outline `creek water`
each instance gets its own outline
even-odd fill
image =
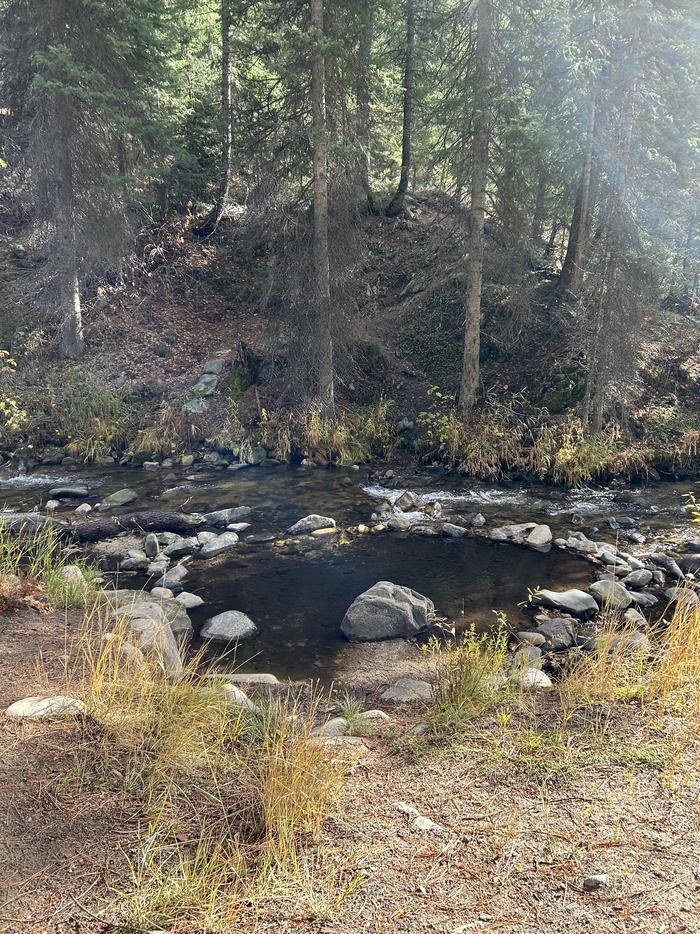
[[[530,521],[549,523],[554,533],[577,527],[601,540],[615,541],[616,532],[607,525],[611,516],[632,516],[650,540],[690,527],[682,496],[699,485],[666,483],[624,490],[590,489],[567,491],[543,487],[488,485],[430,470],[410,470],[388,482],[371,480],[368,470],[324,470],[282,466],[227,471],[190,468],[149,472],[128,468],[52,468],[18,477],[0,474],[0,508],[27,510],[44,504],[50,488],[62,482],[87,482],[90,504],[122,487],[134,488],[140,498],[126,509],[151,509],[204,512],[230,506],[251,506],[251,534],[269,533],[288,542],[251,545],[242,540],[235,550],[210,561],[191,559],[185,588],[202,596],[206,605],[191,614],[196,630],[207,617],[227,609],[243,610],[257,623],[261,635],[253,642],[239,647],[235,665],[246,670],[272,671],[281,676],[332,679],[344,641],[339,628],[344,612],[355,597],[382,578],[414,588],[433,599],[438,614],[459,625],[483,629],[495,623],[494,611],[504,612],[514,628],[527,622],[519,603],[527,597],[528,588],[587,586],[593,577],[589,563],[556,548],[547,553],[479,538],[454,539],[393,532],[285,539],[285,529],[310,512],[334,517],[340,529],[367,522],[377,503],[409,488],[425,502],[440,501],[445,514],[468,516],[481,511],[489,529],[499,524]],[[73,518],[74,500],[56,511],[60,518]],[[120,576],[119,586],[139,586],[144,581]]]

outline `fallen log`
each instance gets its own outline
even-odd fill
[[[201,516],[172,512],[148,511],[138,511],[119,515],[89,519],[69,527],[70,534],[80,542],[89,543],[111,538],[125,531],[152,532],[167,531],[182,535],[189,534],[206,524]]]

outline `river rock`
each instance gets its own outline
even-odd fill
[[[521,688],[526,691],[530,691],[545,690],[553,687],[552,681],[544,672],[537,668],[527,668],[520,672],[518,679]]]
[[[546,646],[553,651],[562,651],[567,649],[574,645],[576,638],[576,627],[573,620],[561,617],[544,620],[539,626],[537,632],[544,637]]]
[[[486,523],[486,518],[480,513],[478,513],[470,519],[470,526],[474,528],[482,528]]]
[[[194,536],[187,538],[177,538],[163,549],[163,554],[169,558],[183,558],[188,555],[194,554],[199,546],[199,540]]]
[[[420,679],[409,677],[404,677],[399,679],[389,686],[381,695],[382,700],[391,703],[403,703],[428,702],[432,699],[433,693],[432,685],[425,681]]]
[[[144,543],[144,552],[148,558],[152,560],[157,557],[160,551],[159,541],[157,537],[153,532],[146,535]]]
[[[646,569],[637,569],[639,570],[634,570],[622,580],[622,584],[627,588],[635,590],[644,588],[650,584],[653,578],[652,572]]]
[[[418,501],[416,495],[410,491],[405,491],[393,503],[394,507],[404,512],[414,510]]]
[[[75,511],[77,514],[84,515],[91,512],[93,507],[87,503],[83,503],[76,507]]]
[[[408,531],[411,527],[411,520],[406,516],[402,514],[390,515],[386,522],[386,527],[394,531]]]
[[[411,589],[386,581],[380,581],[371,588],[357,597],[348,609],[341,624],[342,633],[351,641],[377,641],[394,638],[408,638],[427,628],[435,607],[431,600]]]
[[[222,683],[221,688],[224,695],[226,703],[232,706],[244,709],[256,714],[260,713],[260,708],[254,703],[250,699],[241,688],[232,683]]]
[[[103,592],[105,598],[112,608],[113,619],[126,621],[139,647],[144,654],[155,657],[169,677],[176,678],[182,674],[183,667],[182,660],[172,625],[182,626],[184,622],[182,618],[183,608],[172,600],[155,598],[150,595],[135,591],[120,590]],[[192,627],[185,612],[187,632]],[[176,608],[172,616],[172,603]]]
[[[66,584],[80,590],[87,588],[87,582],[83,570],[77,565],[72,564],[61,567],[60,576]]]
[[[539,663],[543,653],[541,648],[527,644],[521,647],[515,653],[512,660],[512,666],[514,670],[517,670],[530,667],[534,667]]]
[[[533,522],[508,525],[493,529],[488,533],[490,538],[495,541],[521,541],[533,530],[538,526]]]
[[[684,578],[682,570],[674,559],[667,555],[660,553],[653,553],[648,556],[648,561],[655,566],[659,567],[671,577],[679,580]]]
[[[86,484],[78,483],[73,484],[65,484],[51,488],[48,493],[49,497],[56,499],[60,499],[73,498],[82,499],[88,496],[88,488]]]
[[[24,698],[13,703],[6,709],[6,716],[12,719],[42,720],[49,719],[60,719],[75,716],[81,716],[84,712],[84,706],[80,700],[66,696],[57,695],[53,696],[36,696]]]
[[[688,541],[685,545],[685,552],[692,554],[700,554],[700,539],[695,539]]]
[[[544,634],[540,632],[530,631],[520,631],[515,634],[517,638],[520,642],[540,648],[544,645],[546,640]]]
[[[334,519],[316,514],[311,514],[299,520],[287,529],[288,534],[294,535],[306,533],[322,529],[337,527]]]
[[[468,530],[461,526],[448,522],[444,522],[441,527],[442,534],[448,537],[455,538],[460,538],[465,536]]]
[[[198,595],[183,591],[174,598],[179,603],[187,610],[198,608],[204,604],[204,600]]]
[[[259,631],[254,622],[245,614],[236,610],[229,610],[212,617],[206,621],[201,631],[201,636],[206,639],[224,643],[249,641],[257,636]]]
[[[600,580],[591,585],[590,591],[601,607],[615,610],[624,611],[633,603],[633,599],[623,584],[616,581],[608,580]]]
[[[696,576],[700,575],[700,554],[690,554],[683,557],[680,562],[680,566],[684,573],[688,574],[692,574]]]
[[[645,592],[631,592],[630,595],[633,605],[642,608],[647,609],[652,607],[658,603],[658,599],[655,595]]]
[[[172,591],[166,588],[158,587],[153,587],[150,592],[151,596],[160,600],[164,598],[173,599],[174,595]]]
[[[632,517],[626,516],[621,516],[619,517],[610,517],[608,520],[608,524],[611,529],[618,530],[630,530],[634,528],[637,523]]]
[[[587,619],[595,615],[598,611],[598,605],[592,596],[578,589],[572,589],[560,592],[543,589],[533,595],[532,602],[536,605],[550,608],[569,613],[582,619]]]
[[[204,559],[211,558],[230,550],[234,548],[239,542],[239,536],[234,532],[225,532],[203,546],[199,552],[198,557]]]
[[[348,722],[344,717],[339,716],[331,719],[313,729],[310,734],[312,737],[321,736],[342,736],[348,733]]]
[[[276,536],[271,533],[258,533],[245,536],[245,542],[251,545],[268,544],[276,540]]]
[[[124,488],[109,495],[104,499],[98,507],[99,511],[107,511],[113,508],[118,508],[126,505],[138,499],[137,492],[129,488]]]
[[[598,652],[608,651],[610,653],[617,653],[621,655],[643,655],[647,657],[651,654],[651,643],[648,637],[640,632],[626,633],[602,634],[596,637],[595,647]]]
[[[543,547],[551,543],[552,539],[552,533],[550,527],[545,524],[535,526],[525,540],[527,544],[533,547]]]
[[[245,506],[234,507],[218,510],[204,514],[203,517],[207,525],[217,527],[225,527],[230,524],[237,522],[246,518],[251,515],[252,511],[251,507]]]

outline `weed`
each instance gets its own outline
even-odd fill
[[[368,723],[367,719],[363,716],[363,707],[361,702],[351,694],[345,692],[342,699],[340,707],[340,715],[347,721],[348,727],[348,733],[351,735],[363,735],[363,732],[367,730]]]

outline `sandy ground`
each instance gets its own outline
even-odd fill
[[[392,717],[387,735],[364,738],[360,757],[348,774],[341,808],[328,819],[311,873],[315,895],[269,902],[235,926],[237,932],[312,932],[374,934],[456,934],[460,932],[562,932],[677,934],[700,931],[700,851],[698,836],[698,778],[696,750],[690,746],[673,766],[669,735],[657,734],[654,749],[634,740],[634,722],[609,723],[606,741],[612,752],[602,763],[590,750],[595,744],[586,730],[555,736],[550,703],[542,702],[507,719],[485,714],[464,737],[433,749],[409,732],[421,713],[387,709]],[[126,854],[133,850],[140,816],[98,788],[75,793],[76,746],[80,738],[78,724],[18,724],[4,718],[0,720],[0,930],[4,932],[79,934],[120,930],[101,918],[112,885],[126,878]],[[78,624],[77,617],[17,610],[0,617],[0,708],[25,695],[60,690],[61,657]],[[433,832],[415,830],[395,802],[404,801],[440,826]],[[583,891],[583,878],[592,873],[608,873],[609,885],[594,892]],[[48,673],[48,684],[37,668],[40,658]],[[661,748],[661,762],[646,751]]]

